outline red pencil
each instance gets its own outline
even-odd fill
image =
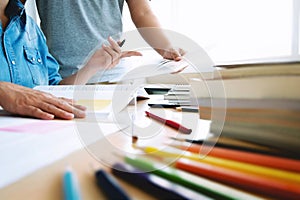
[[[175,163],[175,167],[192,173],[230,185],[251,192],[262,195],[266,195],[272,197],[280,198],[285,199],[299,199],[300,193],[300,184],[294,183],[284,180],[262,176],[230,169],[205,163],[197,162],[182,158]]]
[[[145,111],[146,115],[151,118],[156,120],[173,128],[181,132],[186,134],[190,134],[192,131],[192,129],[189,129],[183,126],[178,123],[171,120],[169,120],[162,118],[147,111]]]
[[[213,149],[207,154],[210,156],[218,157],[228,159],[244,162],[275,168],[291,171],[300,172],[300,161],[281,157],[278,157],[248,152],[223,148],[217,147],[213,147]],[[201,153],[201,148],[205,148],[207,146],[196,144],[191,144],[187,145],[183,145],[178,147],[180,148],[197,154]]]

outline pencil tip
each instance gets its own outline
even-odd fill
[[[138,137],[136,136],[132,136],[132,144],[135,145],[137,143],[138,139]]]

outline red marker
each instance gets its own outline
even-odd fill
[[[181,132],[186,134],[190,134],[192,131],[192,129],[189,129],[183,126],[178,123],[171,120],[169,120],[162,118],[147,111],[145,111],[146,115],[151,118],[162,123],[167,125]]]

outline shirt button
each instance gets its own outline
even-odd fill
[[[39,63],[41,63],[41,59],[38,58],[37,61]]]
[[[14,66],[16,63],[13,59],[11,62]]]
[[[32,60],[33,63],[35,60],[35,58],[30,59]]]

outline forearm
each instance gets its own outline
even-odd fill
[[[144,0],[128,0],[128,4],[130,11],[132,20],[135,25],[138,29],[140,33],[147,43],[154,48],[162,55],[161,49],[168,49],[172,46],[170,42],[166,36],[161,28],[161,26],[158,19],[152,11],[150,7],[146,1]]]
[[[63,79],[59,84],[62,85],[82,85],[86,84],[91,77],[97,72],[97,68],[92,68],[85,65],[83,68],[82,68],[76,73],[68,77]]]
[[[144,23],[143,25],[136,25],[140,33],[147,43],[156,50],[159,54],[163,55],[164,51],[163,50],[171,48],[172,46],[170,42],[160,27],[161,26],[157,26],[156,20],[150,19],[152,20],[148,20],[148,23]],[[144,16],[144,18],[146,18],[148,19],[152,17],[148,16]]]

